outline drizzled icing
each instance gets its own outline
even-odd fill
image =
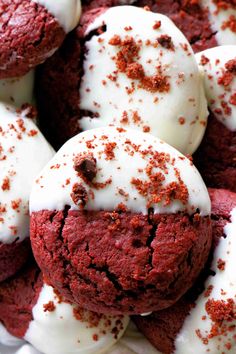
[[[211,268],[215,274],[214,276],[209,276],[205,285],[207,291],[198,297],[196,305],[185,321],[184,325],[175,342],[176,349],[175,354],[194,354],[198,353],[205,354],[234,354],[236,351],[236,282],[235,269],[236,247],[236,208],[231,211],[231,222],[227,223],[224,229],[225,238],[221,238],[217,247],[214,253],[214,258]]]
[[[101,354],[105,352],[116,343],[123,334],[129,322],[129,316],[121,316],[99,315],[85,310],[79,309],[77,307],[64,302],[55,294],[53,288],[44,284],[39,296],[37,303],[32,309],[33,318],[25,335],[25,339],[37,349],[45,354],[69,354],[73,353],[78,354]]]
[[[81,1],[79,0],[30,0],[32,1],[40,4],[44,6],[48,11],[50,13],[57,19],[65,31],[67,33],[74,29],[77,25],[78,25],[81,13]]]
[[[209,107],[219,121],[232,131],[236,131],[236,46],[221,46],[210,49],[197,54],[196,57],[201,71],[204,78],[204,85]]]
[[[28,203],[31,187],[33,180],[39,172],[54,154],[54,152],[31,119],[26,118],[27,111],[20,113],[16,113],[12,107],[0,103],[0,197],[0,242],[9,244],[18,240],[22,241],[25,238],[29,236],[29,226]]]
[[[199,0],[202,6],[208,13],[209,18],[213,32],[215,32],[216,39],[219,45],[226,45],[235,44],[236,40],[236,5],[229,1],[213,0]]]
[[[170,19],[165,16],[132,6],[119,6],[111,8],[96,18],[86,31],[87,36],[96,29],[104,27],[99,33],[86,41],[86,53],[84,63],[84,74],[82,78],[80,89],[80,109],[92,113],[88,116],[81,117],[80,124],[83,130],[110,125],[115,125],[134,128],[157,136],[186,154],[194,152],[200,143],[205,130],[206,120],[208,114],[201,79],[193,52],[187,40]]]
[[[44,209],[53,210],[63,210],[66,205],[75,210],[82,208],[89,210],[115,210],[120,208],[147,214],[149,208],[153,208],[155,213],[175,213],[179,211],[185,211],[191,214],[198,210],[201,215],[210,215],[210,202],[207,190],[200,175],[189,159],[185,157],[176,150],[162,141],[150,135],[133,130],[125,130],[121,128],[113,128],[109,127],[90,130],[80,134],[69,140],[43,170],[34,184],[30,200],[30,212],[39,211]]]

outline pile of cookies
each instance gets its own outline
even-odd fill
[[[205,354],[233,354],[236,349],[236,279],[234,270],[236,253],[236,82],[236,4],[234,0],[145,0],[130,1],[108,0],[59,0],[0,0],[1,19],[0,56],[0,252],[0,354]]]

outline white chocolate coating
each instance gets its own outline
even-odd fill
[[[17,107],[21,107],[22,104],[27,103],[32,104],[33,102],[33,97],[34,75],[34,71],[32,70],[24,76],[23,77],[10,79],[0,80],[0,101],[10,104],[11,104]]]
[[[29,215],[28,208],[30,191],[34,179],[47,162],[51,159],[54,154],[53,150],[35,125],[31,119],[25,118],[24,113],[18,115],[14,109],[1,103],[0,106],[0,195],[0,242],[9,244],[17,240],[21,241],[29,236]]]
[[[62,27],[65,31],[67,33],[74,29],[77,25],[78,25],[81,14],[81,1],[79,0],[31,0],[38,3],[44,6],[48,11],[50,13],[57,19]]]
[[[210,286],[214,286],[211,293],[208,298],[203,294],[198,297],[195,307],[185,321],[184,325],[175,342],[176,348],[175,354],[194,354],[198,353],[205,354],[235,354],[236,350],[236,320],[231,321],[226,324],[227,328],[231,326],[231,331],[227,331],[226,334],[216,336],[212,338],[207,338],[210,333],[211,329],[214,324],[206,311],[206,304],[209,299],[225,301],[232,298],[235,306],[236,302],[236,275],[235,270],[236,248],[236,208],[231,211],[231,222],[227,223],[224,229],[225,238],[222,237],[214,253],[214,257],[211,269],[216,273],[215,276],[209,276],[205,284],[207,290]],[[219,269],[218,264],[219,259],[225,262],[224,270]],[[200,335],[202,335],[202,341],[196,333],[196,330],[200,330]],[[203,343],[204,338],[208,339],[208,343],[204,344]],[[203,321],[204,315],[206,317]],[[227,346],[229,343],[231,347]]]
[[[215,117],[231,131],[236,131],[236,73],[227,72],[225,65],[227,63],[231,60],[235,60],[235,71],[236,69],[236,45],[228,45],[226,46],[221,46],[209,49],[199,53],[196,56],[200,70],[204,78],[204,87],[209,106]],[[231,75],[232,81],[228,84],[223,85],[221,78],[223,78],[225,73]]]
[[[156,350],[144,336],[139,332],[134,324],[131,320],[130,323],[126,330],[124,334],[119,340],[119,341],[110,348],[103,354],[162,354]],[[0,345],[0,350],[1,354],[42,354],[32,346],[29,344],[23,344],[16,352],[16,349]]]
[[[79,313],[83,320],[76,319],[75,313],[76,307],[61,301],[54,292],[52,287],[44,285],[40,293],[37,303],[33,309],[33,321],[30,322],[29,327],[25,335],[25,339],[44,354],[101,354],[105,352],[116,343],[123,334],[129,322],[129,316],[115,316],[103,315],[97,323],[93,325],[93,321],[97,322],[97,320],[93,313],[81,309]],[[50,312],[45,310],[44,305],[52,301],[56,309]],[[114,334],[113,329],[118,327],[117,335]],[[117,326],[117,320],[119,323]]]
[[[11,347],[15,347],[20,345],[24,343],[24,341],[23,340],[13,336],[9,333],[3,325],[4,324],[0,323],[0,344]],[[1,350],[0,352],[2,353]]]
[[[208,192],[200,175],[189,159],[170,146],[149,134],[142,133],[136,130],[126,130],[122,131],[118,128],[107,127],[87,131],[74,137],[67,142],[41,172],[33,186],[30,201],[30,211],[51,210],[63,210],[66,205],[75,210],[81,209],[81,204],[73,202],[71,195],[74,185],[79,184],[86,190],[88,199],[84,209],[91,210],[115,210],[120,203],[124,204],[129,211],[147,214],[149,207],[153,207],[155,213],[175,213],[179,211],[185,211],[192,215],[198,208],[201,215],[210,215],[210,202]],[[155,178],[155,173],[162,175],[162,182],[156,182],[166,196],[164,190],[173,182],[178,184],[177,173],[187,191],[188,195],[185,203],[177,199],[171,200],[167,204],[163,198],[160,202],[153,201],[152,197],[159,194],[155,188],[154,195],[152,188],[153,184],[151,178]],[[97,173],[93,183],[105,183],[104,188],[97,188],[95,184],[89,186],[77,173],[74,168],[74,158],[79,155],[85,155],[91,153],[96,160]],[[141,194],[136,183],[137,179],[145,189],[145,183],[152,189],[148,189],[146,194]],[[164,163],[164,169],[160,166],[152,166],[158,155]],[[154,168],[150,178],[148,172],[149,166]]]
[[[232,45],[236,43],[236,32],[231,30],[228,26],[225,26],[225,23],[230,20],[230,16],[233,16],[234,20],[236,20],[236,7],[234,4],[234,8],[230,7],[227,9],[222,9],[218,10],[216,4],[211,0],[201,0],[201,4],[203,8],[208,10],[209,20],[211,24],[212,30],[214,32],[216,32],[216,39],[219,45]],[[224,2],[227,3],[227,1]]]
[[[83,130],[105,126],[114,125],[133,128],[143,131],[147,131],[170,144],[185,154],[191,154],[196,150],[200,143],[205,130],[206,121],[208,114],[206,100],[203,92],[201,78],[193,52],[187,40],[170,19],[165,16],[132,6],[119,6],[111,8],[97,18],[87,29],[87,34],[105,24],[107,30],[98,36],[94,36],[85,44],[88,50],[84,62],[84,74],[80,88],[80,108],[98,114],[98,118],[84,117],[80,120],[80,125]],[[127,36],[134,39],[139,48],[138,55],[133,58],[135,63],[142,66],[146,78],[154,78],[156,74],[162,81],[165,76],[168,87],[154,89],[144,88],[138,79],[132,79],[125,72],[117,71],[116,60],[120,47],[116,45],[110,45],[111,41],[117,34],[123,42]],[[170,41],[171,48],[167,48],[168,44],[159,44],[160,36],[167,36]],[[160,22],[160,27],[156,24]]]

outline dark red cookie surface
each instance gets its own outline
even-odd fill
[[[65,36],[65,32],[57,20],[47,11],[45,7],[30,0],[0,0],[0,7],[0,79],[20,76],[25,74],[37,65],[43,62],[51,55],[54,50],[60,46]]]
[[[70,301],[90,310],[107,313],[142,313],[167,307],[174,303],[193,283],[200,271],[208,256],[209,249],[211,245],[211,227],[209,219],[200,217],[197,213],[191,217],[182,214],[170,215],[153,215],[145,216],[141,214],[106,212],[92,212],[67,210],[55,212],[45,210],[38,212],[34,212],[31,217],[31,238],[34,254],[48,282],[57,288],[61,294]]]
[[[12,276],[25,264],[29,257],[30,253],[30,243],[29,239],[30,238],[26,239],[22,242],[15,242],[11,244],[6,244],[0,243],[0,282],[1,282],[8,278]]]
[[[32,314],[32,310],[37,301],[40,292],[43,285],[42,275],[39,269],[33,260],[32,260],[25,265],[25,266],[16,276],[7,280],[0,285],[0,319],[3,324],[8,330],[13,335],[20,338],[23,338],[28,328],[30,321],[33,319]]]
[[[204,282],[209,274],[212,274],[211,269],[211,264],[213,251],[218,242],[221,237],[224,237],[224,233],[223,229],[226,223],[230,221],[230,214],[232,209],[236,207],[236,194],[227,190],[219,189],[209,189],[209,193],[211,198],[212,204],[213,241],[212,251],[208,261],[207,265],[192,289],[173,306],[165,310],[154,313],[146,317],[136,316],[133,318],[140,331],[145,335],[156,348],[165,354],[170,354],[174,353],[175,345],[175,340],[183,325],[186,318],[189,314],[194,305],[197,298],[204,290]]]
[[[194,162],[202,175],[208,187],[225,188],[236,192],[236,158],[235,160],[236,152],[236,132],[231,131],[214,117],[214,114],[210,113],[209,119],[206,133],[198,151],[194,156]]]

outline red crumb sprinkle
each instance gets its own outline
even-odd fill
[[[88,201],[88,194],[86,190],[82,184],[75,183],[72,188],[71,198],[75,204],[81,206],[82,209],[86,204]]]
[[[11,206],[13,210],[15,210],[19,209],[21,203],[21,199],[16,199],[18,200],[12,200],[11,202]]]
[[[114,149],[116,148],[117,144],[114,142],[110,142],[106,144],[105,147],[104,152],[106,156],[106,160],[113,160],[115,157]]]
[[[167,49],[174,50],[174,45],[171,37],[167,35],[161,35],[161,36],[157,38],[158,43],[163,47]]]
[[[3,180],[1,187],[3,191],[10,190],[10,181],[9,177],[5,177]]]
[[[167,76],[165,76],[161,73],[160,68],[157,68],[157,73],[152,76],[146,76],[145,71],[142,65],[138,62],[139,58],[139,52],[141,47],[140,43],[135,41],[133,37],[126,36],[123,41],[119,35],[115,35],[110,39],[109,44],[113,46],[117,46],[119,49],[118,53],[114,56],[113,60],[115,61],[118,72],[126,74],[129,79],[136,80],[139,82],[138,88],[141,88],[147,91],[154,92],[168,92],[170,88],[170,84]],[[164,46],[165,45],[169,48],[171,44],[170,40],[165,37],[165,38],[160,39]],[[113,79],[113,74],[108,76],[111,79]],[[115,75],[114,80],[117,80]]]
[[[231,104],[236,106],[236,93],[232,94],[234,95],[231,95],[229,102]]]
[[[180,125],[184,125],[185,123],[185,118],[183,117],[179,117],[179,121]]]
[[[217,263],[217,267],[219,270],[224,271],[225,269],[225,261],[221,259],[218,259]]]
[[[231,72],[225,71],[222,76],[218,78],[218,84],[223,86],[225,87],[229,86],[232,82],[234,78],[233,74]]]
[[[213,290],[213,285],[209,285],[205,292],[204,293],[204,297],[210,297],[211,294]]]
[[[33,129],[28,132],[28,136],[33,137],[37,135],[38,133],[38,131]]]
[[[96,334],[93,335],[93,340],[96,341],[98,341],[98,335]]]
[[[224,21],[221,27],[223,30],[228,29],[229,29],[233,32],[236,33],[236,17],[234,15],[230,15],[232,16],[229,16],[228,20]]]
[[[154,25],[153,24],[153,29],[155,29],[155,30],[160,28],[161,26],[161,21],[156,21]]]
[[[203,65],[204,66],[205,65],[210,61],[205,55],[202,55],[201,58],[200,62],[202,66]]]
[[[225,66],[226,70],[232,73],[236,74],[236,59],[231,59],[233,60],[228,60],[230,61],[226,62]]]
[[[56,308],[55,305],[53,301],[49,301],[48,303],[43,305],[44,311],[45,312],[53,312],[55,309]]]
[[[143,126],[143,132],[146,133],[151,131],[149,130],[151,130],[149,126]]]

